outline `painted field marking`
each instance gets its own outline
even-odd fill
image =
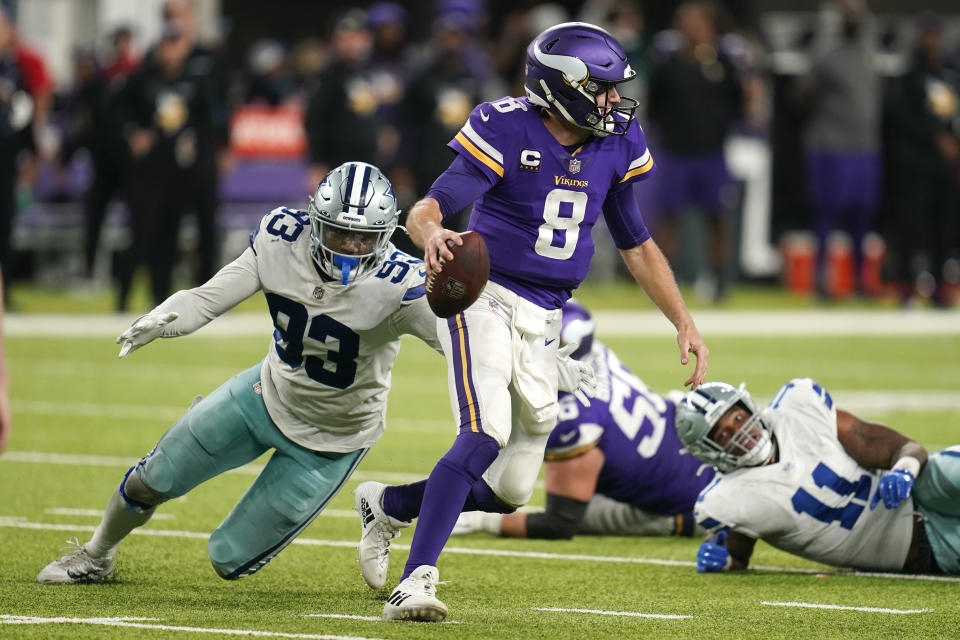
[[[590,555],[480,548],[445,547],[444,552],[458,554],[533,559],[655,565],[659,566],[693,568],[697,562],[652,558]],[[840,577],[849,576],[949,582],[960,582],[960,577],[937,575],[921,575],[848,571],[831,572],[815,568],[806,569],[758,565],[752,569],[793,574],[825,574]],[[95,526],[68,524],[33,522],[20,517],[0,516],[0,527],[40,530],[78,532],[94,532]],[[131,535],[199,539],[208,540],[209,533],[162,529],[138,528]],[[357,549],[357,541],[328,540],[308,538],[297,538],[291,544],[298,545]],[[392,549],[409,550],[409,545],[391,544]]]
[[[584,613],[613,616],[651,618],[662,619],[689,619],[693,617],[689,615],[669,614],[656,614],[636,612],[611,611],[587,609],[562,608],[548,607],[538,607],[533,610],[550,612],[573,613]]]
[[[366,616],[346,614],[329,614],[319,613],[317,614],[303,614],[304,617],[311,617],[337,619],[346,619],[366,621],[377,622],[394,622],[392,621],[385,621],[379,616]],[[463,624],[459,621],[451,620],[445,620],[440,623],[443,624]]]
[[[19,414],[62,417],[119,420],[133,420],[169,423],[177,421],[186,413],[188,408],[179,406],[107,403],[93,403],[28,400],[14,400],[13,405],[14,411]],[[457,430],[453,420],[402,418],[390,418],[387,422],[387,431],[395,433],[448,433],[452,435]]]
[[[871,607],[849,606],[830,604],[823,604],[796,602],[773,602],[761,601],[761,605],[820,609],[853,611],[898,614],[911,614],[931,612],[935,610],[931,608],[905,610],[876,607]]]
[[[75,466],[115,467],[127,469],[139,461],[139,457],[110,456],[82,454],[72,454],[52,452],[8,451],[3,454],[3,462],[30,463]],[[351,480],[356,481],[377,480],[392,484],[404,484],[424,479],[427,474],[423,474],[369,470],[353,472]],[[264,465],[251,463],[225,472],[226,474],[256,476],[262,472]]]
[[[793,309],[762,311],[707,310],[697,310],[697,326],[702,334],[740,336],[823,335],[925,335],[936,334],[957,335],[960,331],[960,310],[821,310]],[[136,314],[88,314],[48,313],[14,314],[8,313],[4,319],[4,333],[9,336],[60,337],[80,336],[115,338],[137,318]],[[676,330],[660,312],[652,310],[634,311],[595,310],[593,315],[598,325],[603,327],[604,335],[645,336],[675,335]],[[240,312],[226,314],[203,328],[197,335],[205,337],[232,336],[269,336],[273,330],[268,313]]]
[[[293,638],[312,640],[382,640],[375,638],[326,634],[308,634],[255,630],[224,629],[154,624],[147,624],[137,620],[153,620],[149,618],[70,618],[64,617],[48,618],[0,614],[0,624],[86,624],[104,626],[200,633],[243,636]]]
[[[95,517],[100,518],[104,513],[103,509],[87,509],[63,507],[56,507],[54,508],[45,508],[43,513],[54,515],[89,517]],[[176,518],[175,514],[163,513],[156,513],[150,518],[153,520],[173,520]]]

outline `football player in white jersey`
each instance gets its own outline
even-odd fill
[[[715,534],[701,545],[697,558],[698,572],[712,572],[747,568],[757,538],[778,548],[816,562],[855,569],[923,574],[960,573],[960,446],[929,455],[922,445],[885,426],[866,421],[836,407],[829,393],[810,378],[797,378],[784,385],[766,408],[758,409],[743,385],[737,388],[725,383],[707,383],[686,394],[677,409],[676,428],[688,452],[720,471],[712,483],[702,490],[694,510],[699,524]]]
[[[121,358],[158,337],[169,338],[189,334],[262,289],[274,323],[273,341],[263,361],[238,374],[193,406],[127,474],[109,500],[101,522],[91,540],[39,571],[40,583],[72,583],[100,581],[113,571],[115,547],[135,528],[147,522],[159,504],[182,495],[204,481],[253,460],[270,449],[276,450],[262,472],[210,539],[207,549],[216,572],[225,579],[236,579],[258,571],[298,535],[330,501],[383,432],[392,369],[403,334],[414,334],[439,352],[436,320],[424,296],[424,263],[396,249],[389,240],[399,220],[393,188],[378,168],[362,162],[348,162],[330,172],[318,186],[307,211],[279,207],[263,217],[243,254],[198,288],[177,292],[119,336]]]

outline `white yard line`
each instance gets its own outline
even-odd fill
[[[761,605],[775,606],[839,610],[865,612],[897,614],[911,614],[931,612],[935,609],[930,608],[905,610],[877,607],[848,606],[831,604],[823,604],[796,602],[773,602],[761,601]]]
[[[367,616],[343,614],[303,614],[303,617],[314,617],[318,618],[341,619],[359,620],[363,621],[382,622],[382,618],[378,616]]]
[[[694,314],[700,332],[707,337],[719,335],[743,336],[872,335],[960,335],[960,309],[948,310],[817,310],[789,309],[766,311],[732,310],[697,310]],[[100,314],[24,314],[8,313],[4,320],[4,331],[8,336],[59,337],[78,336],[115,338],[136,319],[136,315]],[[659,311],[604,311],[600,310],[593,314],[604,335],[644,336],[649,335],[675,335],[675,330]],[[273,330],[267,313],[227,313],[199,330],[197,336],[269,336]]]
[[[345,619],[378,622],[385,622],[380,616],[367,616],[344,614],[331,614],[319,613],[317,614],[303,614],[304,617],[311,617],[335,619]],[[459,621],[445,620],[440,624],[462,624]]]
[[[565,608],[543,607],[538,607],[533,610],[550,612],[573,613],[583,613],[624,617],[634,617],[664,619],[689,619],[693,617],[689,615],[669,614],[656,614],[636,612],[608,611],[604,610],[582,609]]]
[[[74,466],[86,466],[128,468],[137,463],[140,457],[111,456],[49,452],[7,451],[0,457],[4,462],[29,463]],[[356,471],[350,478],[355,481],[376,480],[393,484],[402,484],[419,481],[425,478],[426,474],[369,470]],[[251,463],[226,472],[228,474],[255,476],[260,474],[265,465]]]
[[[608,556],[494,549],[456,547],[444,547],[444,553],[471,555],[564,561],[582,561],[591,562],[656,565],[660,566],[694,568],[697,563],[689,561],[636,557]],[[826,574],[838,577],[853,576],[948,582],[960,582],[960,577],[936,575],[931,576],[888,573],[856,572],[840,571],[833,572],[820,569],[795,569],[760,565],[753,568],[757,570],[795,574]],[[94,532],[95,526],[33,522],[14,516],[0,516],[0,528],[13,528],[37,530],[80,532]],[[207,540],[209,533],[162,529],[140,528],[133,531],[133,535],[197,539]],[[298,545],[355,549],[358,541],[329,540],[306,538],[301,537],[294,540],[292,544]],[[391,544],[392,549],[409,550],[409,545]]]
[[[17,414],[97,419],[157,421],[164,423],[173,423],[184,415],[189,409],[185,406],[109,403],[64,402],[52,400],[21,400],[13,399],[13,409]],[[456,432],[456,426],[452,419],[447,420],[441,419],[391,418],[387,424],[387,431],[398,433],[441,434],[453,436]]]
[[[140,618],[75,618],[61,617],[49,618],[0,614],[0,624],[71,624],[90,625],[198,633],[242,636],[292,638],[315,640],[381,640],[376,638],[327,634],[303,634],[247,629],[227,629],[151,624],[143,622],[135,622]]]
[[[93,517],[100,518],[103,514],[103,509],[87,509],[63,507],[58,507],[54,508],[44,508],[44,514],[85,517]],[[177,517],[173,514],[165,513],[156,513],[150,518],[153,520],[173,520]],[[356,512],[352,513],[356,518]]]
[[[52,400],[14,400],[12,404],[15,414],[110,420],[125,420],[156,421],[166,424],[175,422],[186,413],[187,408],[178,406],[112,403],[63,402]],[[878,412],[905,411],[960,410],[960,392],[921,390],[853,390],[829,389],[832,396],[843,408],[853,411],[871,411]],[[453,435],[455,429],[452,420],[438,419],[389,418],[386,429],[390,433],[403,433]]]

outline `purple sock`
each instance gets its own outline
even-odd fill
[[[481,477],[472,486],[463,508],[463,511],[482,511],[490,513],[512,513],[516,511],[516,507],[511,507],[502,503],[487,483]]]
[[[418,524],[413,537],[410,553],[401,580],[409,576],[412,571],[423,565],[436,566],[437,559],[451,533],[472,486],[496,457],[498,450],[497,442],[487,434],[475,432],[462,432],[457,437],[452,447],[437,463],[426,482]]]
[[[386,487],[382,498],[382,508],[387,515],[402,521],[410,521],[419,516],[427,480],[423,480],[405,485]]]

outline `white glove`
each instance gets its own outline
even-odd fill
[[[160,313],[152,311],[137,319],[133,324],[116,339],[117,344],[123,344],[118,357],[124,358],[137,349],[147,344],[161,335],[163,327],[178,318],[179,314],[175,312]]]
[[[560,348],[557,353],[559,379],[558,390],[573,393],[577,400],[588,408],[590,404],[588,397],[596,396],[597,381],[592,367],[588,364],[569,357],[580,345],[576,342],[572,342]]]
[[[451,535],[465,535],[474,533],[482,530],[479,518],[478,519],[479,512],[464,512],[459,515],[452,532]]]
[[[499,536],[501,532],[501,521],[502,515],[498,513],[487,513],[478,511],[462,512],[457,520],[451,535],[465,535],[480,532],[484,532]]]

